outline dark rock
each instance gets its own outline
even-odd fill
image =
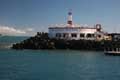
[[[90,40],[72,40],[56,39],[51,39],[48,37],[48,33],[38,32],[36,36],[35,34],[35,37],[30,37],[30,38],[23,41],[19,43],[14,44],[12,47],[14,49],[68,49],[83,50],[98,50],[96,51],[101,50],[99,51],[104,50],[104,47],[110,46],[114,47],[115,46],[119,46],[120,48],[120,42],[118,41],[114,42],[116,41],[98,41],[92,40],[94,41]]]

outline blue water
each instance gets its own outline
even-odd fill
[[[0,49],[0,80],[120,80],[120,57],[118,56],[105,56],[103,52],[88,51],[84,51],[66,50],[20,50],[4,49]]]
[[[104,52],[92,52],[82,51],[64,50],[24,50],[2,50],[0,52],[0,80],[119,80],[120,78],[120,57],[118,56],[106,56],[102,53]]]
[[[28,38],[30,37],[24,36],[0,36],[0,43],[14,43],[19,42]]]
[[[13,45],[11,44],[17,43],[26,39],[30,37],[26,37],[24,36],[25,37],[21,36],[0,36],[0,49],[9,48]]]

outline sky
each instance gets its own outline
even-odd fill
[[[38,32],[44,31],[47,32],[48,30],[49,25],[54,24],[66,24],[67,20],[67,14],[70,8],[71,10],[72,8],[73,18],[73,22],[76,24],[84,25],[93,26],[96,24],[102,24],[102,27],[105,31],[110,32],[120,32],[120,0],[0,0],[0,33],[8,35],[35,35],[37,31]]]

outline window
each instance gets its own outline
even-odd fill
[[[80,34],[80,37],[84,37],[86,35],[84,34]]]
[[[101,38],[101,35],[98,35],[99,38]]]
[[[93,37],[94,37],[94,34],[87,34],[87,36],[88,38]]]
[[[63,37],[66,37],[66,34],[64,32]]]
[[[61,37],[61,34],[60,33],[56,33],[56,37]]]
[[[94,36],[95,38],[95,34],[91,34],[93,38]]]
[[[87,37],[91,37],[91,34],[87,34]]]
[[[63,33],[63,37],[65,38],[68,38],[69,36],[69,34],[67,33]]]
[[[73,37],[77,37],[77,34],[76,33],[72,33],[71,36]]]

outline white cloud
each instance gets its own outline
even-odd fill
[[[31,32],[35,30],[32,28],[28,28],[24,31]]]
[[[0,33],[4,35],[21,35],[26,34],[26,31],[18,29],[16,29],[12,27],[4,26],[0,26]]]

